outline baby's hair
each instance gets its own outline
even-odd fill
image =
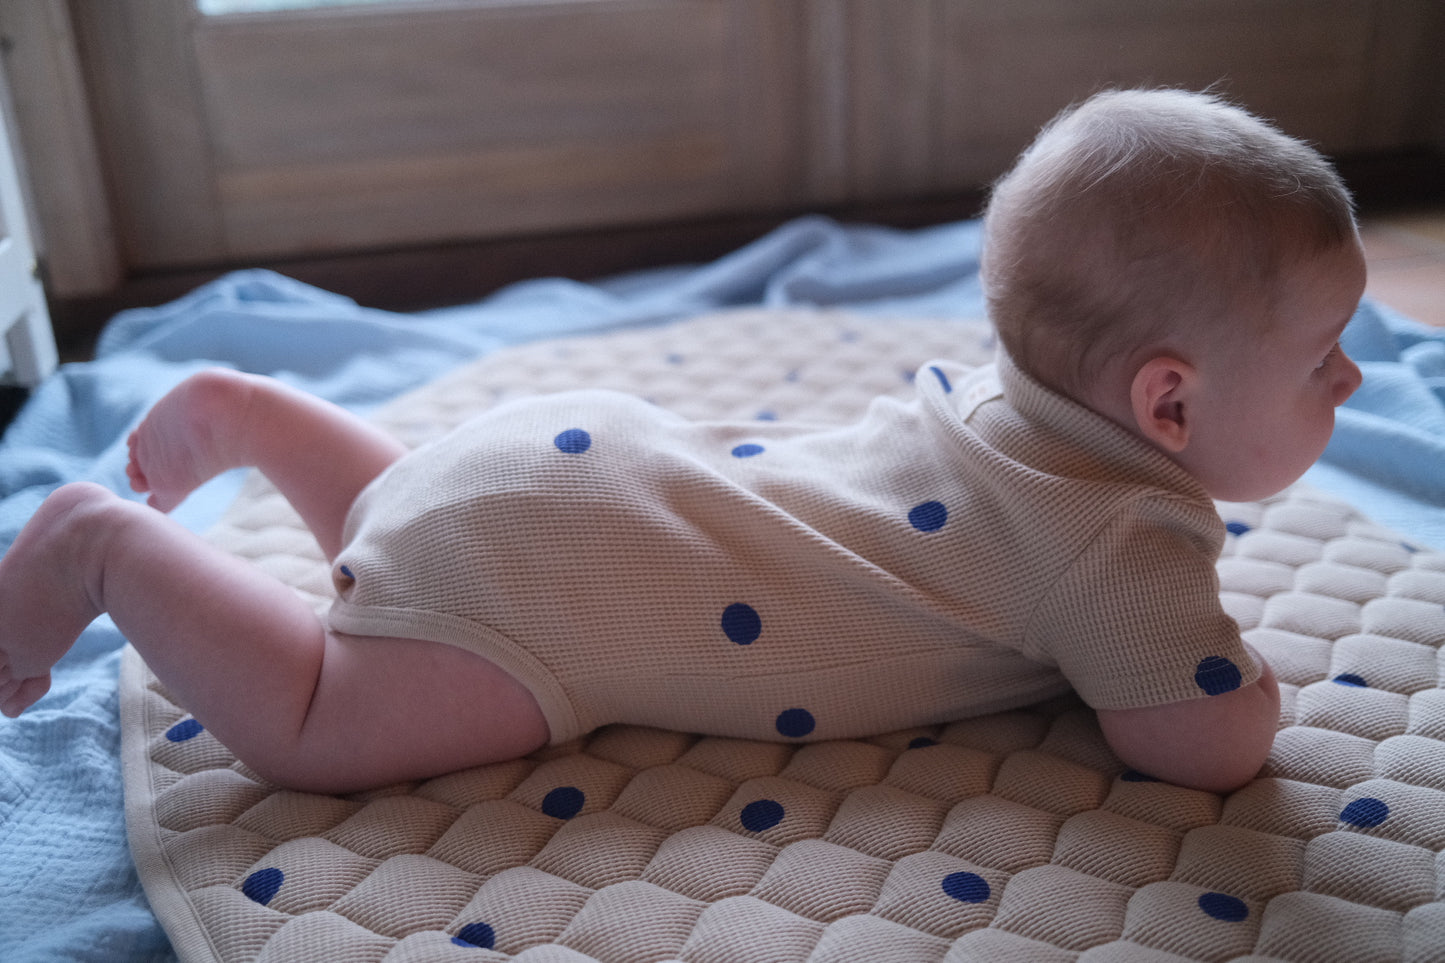
[[[1347,242],[1356,232],[1351,194],[1329,162],[1311,147],[1213,94],[1164,89],[1104,91],[1062,112],[1046,126],[1009,172],[993,186],[985,220],[983,279],[990,312],[1004,348],[1018,365],[1052,387],[1081,398],[1103,362],[1170,345],[1172,340],[1219,332],[1224,321],[1243,306],[1261,326],[1268,324],[1269,295],[1284,267]]]

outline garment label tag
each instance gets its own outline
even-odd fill
[[[961,418],[965,421],[972,417],[977,408],[984,402],[1002,396],[1002,386],[996,370],[991,364],[975,370],[965,377],[956,388],[959,395],[958,411]]]

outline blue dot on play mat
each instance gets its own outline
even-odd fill
[[[721,619],[721,626],[728,639],[739,645],[749,645],[760,636],[762,628],[760,617],[754,608],[744,603],[733,603],[724,610]]]
[[[1337,684],[1351,687],[1368,688],[1368,684],[1364,678],[1356,674],[1348,673],[1343,673],[1333,678],[1333,682]]]
[[[785,813],[784,807],[779,803],[770,799],[762,799],[750,803],[741,810],[740,817],[741,825],[750,832],[762,832],[775,826],[783,820]]]
[[[543,813],[554,818],[568,820],[579,814],[585,803],[585,795],[580,789],[570,786],[554,788],[545,797],[542,804]]]
[[[473,948],[492,949],[495,944],[495,931],[491,926],[483,922],[476,922],[464,926],[452,940],[453,944],[463,947]]]
[[[946,506],[937,501],[927,501],[916,506],[909,511],[908,518],[911,525],[916,529],[923,532],[932,532],[941,529],[947,521],[948,513]]]
[[[166,731],[165,736],[169,741],[176,743],[187,741],[195,737],[204,731],[204,727],[196,719],[185,719],[175,724]]]
[[[755,456],[761,453],[765,450],[763,446],[755,443],[744,443],[736,446],[731,450],[731,454],[737,458],[747,458]]]
[[[958,901],[968,903],[984,903],[990,898],[991,890],[986,880],[974,873],[960,871],[947,875],[942,882],[942,890],[950,897]]]
[[[1341,813],[1340,819],[1349,824],[1364,828],[1372,828],[1380,825],[1387,819],[1390,813],[1389,807],[1384,801],[1371,797],[1362,797],[1349,803]]]
[[[1234,663],[1222,656],[1210,656],[1202,660],[1197,666],[1194,679],[1199,688],[1209,695],[1218,695],[1238,689],[1242,683],[1242,674]]]
[[[1229,521],[1225,526],[1228,533],[1238,536],[1250,531],[1250,526],[1244,523],[1236,521]]]
[[[1227,922],[1240,922],[1247,918],[1249,914],[1248,906],[1240,899],[1223,893],[1209,892],[1201,895],[1198,900],[1199,909],[1212,918]]]
[[[776,720],[776,729],[783,736],[789,738],[801,738],[811,734],[816,725],[816,721],[812,714],[805,709],[799,708],[792,708],[780,713]]]
[[[280,889],[284,881],[284,874],[280,869],[272,867],[259,870],[248,876],[242,884],[241,890],[244,895],[258,904],[267,905]]]
[[[589,433],[583,429],[577,428],[572,428],[559,433],[554,440],[554,445],[562,452],[572,454],[584,453],[591,447],[592,439]]]

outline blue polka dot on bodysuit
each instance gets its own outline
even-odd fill
[[[565,453],[572,454],[580,454],[585,452],[591,447],[592,441],[591,435],[585,430],[580,428],[572,428],[559,433],[554,439],[554,444],[556,448]]]
[[[1209,656],[1202,660],[1196,668],[1194,679],[1199,688],[1211,696],[1226,693],[1241,687],[1242,675],[1239,669],[1232,661],[1220,656]]]
[[[563,786],[551,790],[544,798],[542,804],[542,810],[545,815],[562,820],[569,820],[578,814],[585,804],[586,796],[580,789],[570,786]]]
[[[1250,526],[1241,522],[1235,521],[1226,522],[1225,528],[1228,533],[1238,536],[1250,531]]]
[[[196,719],[185,719],[175,724],[166,731],[165,736],[167,740],[176,743],[187,741],[199,735],[205,729]]]
[[[991,892],[989,884],[980,876],[971,872],[959,871],[950,874],[943,879],[941,885],[943,892],[953,899],[967,903],[984,903],[990,898]]]
[[[763,446],[755,443],[745,443],[735,446],[731,451],[732,456],[740,459],[753,457],[761,453],[765,450]]]
[[[1201,895],[1197,902],[1201,911],[1214,919],[1226,922],[1241,922],[1249,916],[1249,908],[1242,900],[1226,894],[1217,892],[1209,892]]]
[[[463,926],[457,935],[453,937],[451,941],[454,945],[469,948],[493,949],[495,945],[495,932],[492,926],[483,922],[475,922]]]
[[[1341,673],[1332,679],[1333,682],[1340,685],[1351,687],[1368,688],[1368,684],[1364,678],[1356,674],[1350,673]]]
[[[1389,817],[1390,811],[1389,806],[1382,800],[1371,797],[1362,797],[1349,803],[1340,814],[1340,818],[1343,822],[1362,828],[1373,828],[1382,824]]]
[[[945,393],[951,393],[952,389],[951,382],[943,370],[936,366],[930,366],[929,370],[936,378]]]
[[[241,891],[246,897],[259,904],[266,905],[274,898],[284,882],[284,872],[278,868],[271,867],[256,871],[248,876],[242,883]]]
[[[738,602],[725,607],[721,617],[721,627],[727,638],[739,645],[749,645],[758,639],[762,630],[761,618],[755,609],[744,603]]]
[[[743,827],[751,832],[762,832],[775,826],[784,819],[785,811],[783,806],[775,800],[767,799],[761,799],[748,804],[740,812],[740,821]]]
[[[913,507],[908,514],[908,519],[911,525],[919,531],[927,533],[939,530],[947,523],[948,511],[945,505],[937,501],[927,501]]]
[[[816,721],[812,714],[805,709],[799,708],[791,708],[779,714],[775,723],[777,731],[786,738],[802,738],[812,733],[816,725]]]

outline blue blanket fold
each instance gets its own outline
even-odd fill
[[[1342,348],[1360,365],[1364,378],[1361,388],[1337,413],[1336,430],[1322,459],[1305,479],[1359,506],[1378,523],[1394,529],[1411,541],[1438,549],[1445,546],[1445,330],[1412,321],[1386,307],[1367,301],[1356,313],[1341,340]]]
[[[66,366],[39,388],[0,441],[0,549],[6,548],[47,493],[68,481],[90,480],[125,493],[126,435],[151,404],[185,376],[210,364],[269,374],[361,412],[490,351],[526,340],[661,323],[712,309],[748,306],[824,306],[882,315],[970,318],[984,313],[978,281],[979,225],[971,221],[914,231],[843,225],[812,216],[799,219],[708,265],[641,272],[587,284],[553,278],[518,284],[476,304],[412,314],[378,311],[267,271],[236,271],[168,305],[122,313],[104,330],[94,362]],[[0,720],[0,961],[171,960],[170,946],[144,901],[127,848],[122,811],[116,681],[121,635],[102,616],[57,667],[52,692],[20,720]],[[1445,334],[1366,302],[1346,333],[1345,348],[1363,364],[1366,385],[1341,413],[1334,442],[1307,479],[1348,499],[1414,543],[1445,546]],[[203,486],[175,515],[183,524],[201,531],[222,514],[239,485],[234,473]]]

